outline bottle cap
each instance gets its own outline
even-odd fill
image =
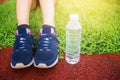
[[[79,18],[80,17],[76,14],[71,14],[70,16],[70,20],[78,20]]]

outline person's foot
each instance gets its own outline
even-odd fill
[[[11,57],[11,62],[10,63],[12,68],[17,68],[15,69],[19,68],[23,68],[28,67],[33,64],[33,53],[32,49],[34,40],[33,37],[33,36],[30,30],[28,25],[20,25],[20,27],[19,25],[15,36],[16,38],[15,43],[14,41],[14,46],[13,51]]]
[[[37,50],[35,54],[34,61],[34,66],[38,68],[50,68],[57,64],[58,60],[58,50],[57,49],[59,41],[57,39],[55,33],[55,28],[51,26],[47,25],[43,25],[41,30],[40,33],[40,37],[37,44]]]

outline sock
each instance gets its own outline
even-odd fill
[[[17,27],[16,36],[18,35],[27,34],[32,34],[31,29],[30,31],[29,25],[23,24],[24,25],[20,25]]]
[[[54,27],[49,25],[43,25],[41,29],[40,30],[40,34],[38,35],[47,34],[54,34],[55,36],[56,32],[56,31]]]

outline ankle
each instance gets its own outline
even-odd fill
[[[32,30],[31,32],[29,25],[25,24],[21,24],[23,25],[19,25],[17,28],[16,35],[23,34],[32,34]]]
[[[40,30],[40,34],[54,34],[55,35],[56,34],[56,30],[54,26],[53,28],[53,26],[44,24]]]
[[[27,24],[20,24],[22,25],[18,25],[17,29],[22,28],[26,28],[30,29],[29,25]]]

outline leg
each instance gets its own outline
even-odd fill
[[[40,1],[40,5],[42,10],[43,20],[43,24],[45,24],[50,25],[55,27],[54,24],[54,2],[56,1],[52,0],[38,0]]]
[[[38,68],[50,68],[56,65],[58,61],[58,51],[57,49],[59,41],[58,41],[55,33],[54,18],[54,0],[40,0],[41,10],[42,8],[43,21],[43,25],[40,31],[40,36],[38,40],[38,45],[37,43],[38,47],[37,45],[37,50],[35,54],[34,61],[34,66]]]
[[[29,19],[30,5],[32,0],[17,0],[17,5],[16,7],[17,11],[16,9],[17,15],[18,25],[16,33],[15,37],[16,35],[16,41],[15,39],[13,51],[11,57],[11,63],[10,63],[12,68],[16,68],[14,69],[29,67],[31,64],[32,66],[33,60],[33,53],[32,49],[33,43],[33,35],[32,35],[30,30],[29,27]]]
[[[16,10],[17,16],[18,25],[27,24],[29,25],[29,16],[31,4],[32,0],[17,0],[16,6]]]

